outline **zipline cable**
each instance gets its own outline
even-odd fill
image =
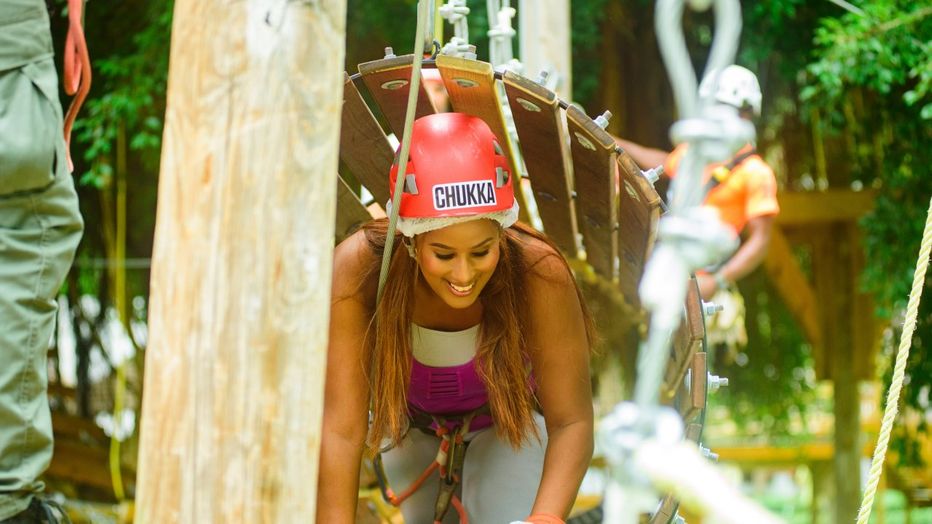
[[[857,524],[868,524],[878,484],[882,474],[885,457],[894,421],[898,412],[898,403],[904,380],[906,367],[916,322],[919,305],[932,248],[932,197],[930,203],[911,290],[906,311],[906,316],[896,357],[893,375],[888,393],[881,427],[873,456],[867,484],[858,515]]]

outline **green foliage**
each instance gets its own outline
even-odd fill
[[[80,177],[80,183],[101,188],[107,186],[112,176],[116,139],[121,130],[126,133],[129,149],[137,153],[144,166],[156,172],[161,141],[165,101],[172,8],[172,0],[159,0],[148,3],[143,10],[152,21],[131,34],[129,48],[118,49],[112,54],[93,57],[94,89],[75,125],[75,140],[89,166]]]
[[[590,103],[598,91],[602,65],[607,59],[600,54],[599,46],[602,36],[602,26],[607,0],[592,0],[582,1],[576,0],[571,2],[571,27],[573,94],[574,100],[589,108]]]
[[[932,96],[929,92],[932,75],[932,8],[914,3],[888,0],[864,5],[864,16],[850,13],[835,19],[824,19],[816,35],[816,58],[807,69],[809,84],[801,92],[801,100],[810,108],[823,112],[822,124],[828,133],[845,133],[855,145],[850,152],[854,157],[852,178],[879,189],[875,210],[862,221],[868,258],[864,282],[881,304],[880,312],[889,318],[894,308],[902,306],[908,294],[926,210],[932,190],[928,167],[932,162],[931,138]]]
[[[821,120],[826,132],[845,135],[852,160],[852,178],[878,190],[874,210],[862,220],[867,260],[862,284],[877,300],[879,313],[888,319],[901,314],[912,286],[914,269],[932,190],[929,167],[932,163],[932,95],[932,9],[927,4],[896,0],[882,0],[863,4],[863,15],[850,13],[838,18],[823,20],[817,32],[815,58],[807,69],[809,84],[800,95],[808,108],[822,112],[825,116]],[[932,367],[929,349],[932,330],[932,301],[929,296],[932,280],[927,276],[909,362],[903,400],[909,406],[927,410],[932,379]],[[893,444],[907,460],[910,456],[908,441],[895,440]],[[887,362],[894,358],[892,349],[900,343],[896,341],[882,358]],[[887,365],[884,383],[889,384],[893,366]]]
[[[710,401],[727,406],[735,422],[741,427],[756,425],[754,433],[773,435],[788,435],[798,432],[799,425],[815,401],[815,375],[811,350],[786,307],[781,301],[773,299],[779,295],[769,284],[764,271],[759,269],[740,282],[740,289],[746,305],[746,325],[749,344],[734,356],[723,348],[709,348],[715,356],[712,373],[729,378],[729,386],[711,396]]]

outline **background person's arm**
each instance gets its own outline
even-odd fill
[[[760,265],[766,256],[767,248],[769,244],[775,215],[767,215],[750,218],[745,227],[745,238],[738,249],[730,259],[723,264],[716,274],[727,282],[735,282],[748,275]],[[714,275],[705,273],[697,275],[701,296],[706,300],[710,299],[719,288]]]
[[[316,522],[332,524],[354,524],[357,504],[359,472],[368,426],[368,387],[363,365],[363,340],[369,321],[369,313],[362,296],[357,291],[361,266],[366,259],[365,253],[368,249],[364,235],[359,231],[341,244],[335,249],[330,326],[330,338],[328,350],[320,462],[318,482]]]
[[[659,149],[648,147],[617,137],[613,137],[616,144],[624,149],[640,167],[643,171],[664,165],[666,159],[670,152]]]
[[[537,392],[546,423],[548,440],[540,484],[531,514],[551,514],[565,518],[572,507],[581,481],[590,463],[593,449],[593,412],[589,365],[590,346],[587,339],[583,315],[575,289],[572,275],[563,263],[554,255],[545,256],[534,268],[529,278],[531,329],[529,341],[534,375],[538,388]]]

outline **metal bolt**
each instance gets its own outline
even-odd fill
[[[644,177],[652,184],[650,185],[655,185],[664,171],[664,169],[662,165],[655,167],[650,169],[646,171],[641,172]]]
[[[385,57],[383,58],[389,59],[387,58],[392,58],[396,57],[396,56],[393,51],[393,47],[389,46],[385,47]]]
[[[466,54],[465,52],[464,54],[464,58],[473,60],[477,58],[477,52],[476,54],[477,49],[475,45],[468,45]]]
[[[719,458],[719,455],[711,451],[710,449],[700,445],[699,448],[700,451],[703,456],[713,462],[717,462]]]
[[[608,123],[613,114],[607,110],[601,115],[595,118],[595,122],[600,128],[605,129],[608,125]]]
[[[548,78],[550,74],[548,70],[545,69],[540,71],[538,76],[536,80],[537,83],[543,86],[545,86]]]
[[[702,301],[702,305],[705,316],[711,316],[715,314],[724,310],[724,306],[710,301]]]
[[[709,374],[707,384],[709,391],[713,392],[716,391],[722,387],[727,387],[729,384],[729,379],[726,377],[720,377],[716,375]]]

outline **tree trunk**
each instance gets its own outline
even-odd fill
[[[345,29],[346,0],[319,0],[311,2],[236,2],[177,0],[175,8],[171,62],[151,286],[149,346],[147,350],[136,523],[230,522],[234,523],[305,522],[314,521],[324,370],[326,358]]]

